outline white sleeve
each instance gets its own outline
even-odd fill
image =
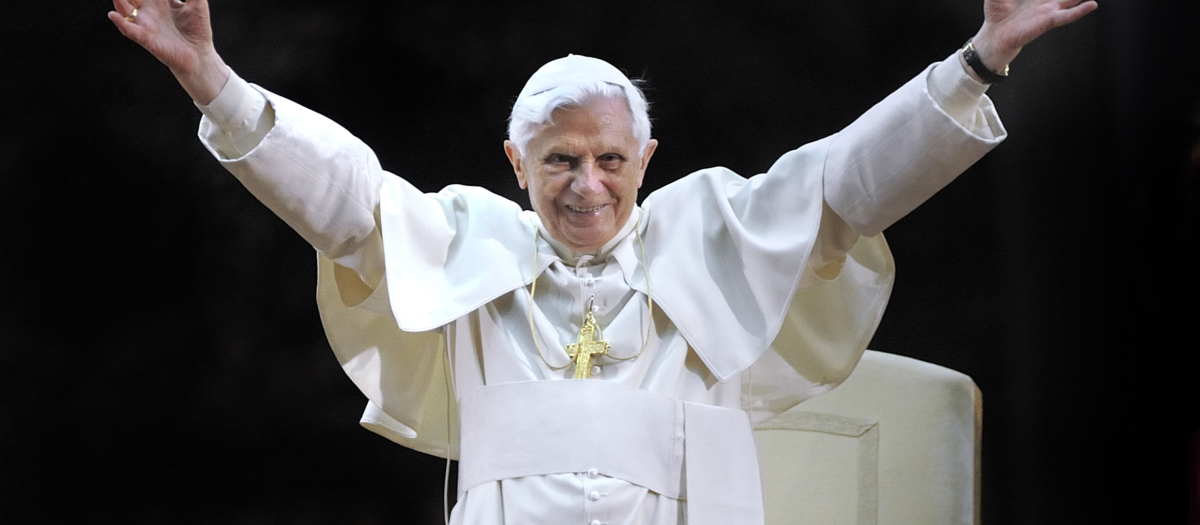
[[[869,236],[882,230],[923,202],[947,184],[1005,137],[1005,132],[991,103],[984,94],[989,87],[968,76],[956,53],[931,67],[873,108],[836,136],[825,172],[825,207],[816,244],[808,263],[815,275],[823,279],[832,278],[840,271],[843,255],[851,249],[860,234]]]
[[[203,113],[198,134],[205,147],[258,199],[318,250],[338,264],[354,270],[368,287],[373,288],[381,281],[384,272],[382,245],[378,223],[379,190],[384,174],[373,151],[346,130],[330,120],[289,100],[247,83],[234,73],[215,100],[206,106],[198,106]]]
[[[830,208],[861,235],[870,236],[881,231],[914,209],[950,182],[1003,140],[1007,134],[989,98],[983,95],[984,86],[967,76],[953,54],[949,60],[933,65],[869,110],[832,138],[824,172],[824,196]]]
[[[778,331],[768,332],[771,346],[757,358],[744,380],[743,405],[755,421],[763,421],[835,386],[847,377],[870,341],[886,307],[894,276],[894,266],[886,242],[878,232],[916,207],[974,163],[1004,137],[1004,131],[981,85],[965,74],[955,55],[949,60],[930,66],[837,134],[783,156],[766,176],[792,179],[816,178],[812,186],[759,182],[771,195],[792,195],[795,202],[782,204],[766,198],[757,200],[784,229],[816,229],[806,265],[795,288],[788,297]],[[764,230],[734,238],[743,255],[756,245],[744,239],[765,239],[775,253],[785,246],[786,232]],[[770,265],[743,259],[748,271],[729,273],[754,276],[754,282],[771,282]],[[760,304],[775,305],[777,301],[768,285],[754,295]],[[817,204],[801,198],[804,190],[819,191]],[[748,319],[751,308],[739,307],[735,319]],[[810,212],[798,218],[791,212],[803,203]],[[814,149],[807,162],[796,162],[807,149]],[[751,347],[751,343],[732,343],[729,348]],[[774,283],[787,281],[775,276]]]

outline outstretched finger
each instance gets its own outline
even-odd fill
[[[1097,2],[1093,0],[1089,0],[1057,12],[1053,19],[1053,23],[1054,27],[1060,27],[1074,22],[1091,12],[1095,10],[1098,6]]]
[[[137,9],[129,0],[113,0],[114,9],[116,13],[126,18],[136,16],[135,14]]]
[[[113,0],[114,11],[110,11],[108,14],[109,19],[115,24],[122,34],[130,38],[134,38],[132,33],[136,31],[133,22],[137,15],[137,8],[128,0]]]
[[[141,34],[141,28],[134,24],[131,19],[132,15],[124,15],[117,11],[109,11],[108,17],[123,35],[136,42]]]

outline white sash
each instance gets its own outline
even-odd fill
[[[689,525],[763,524],[761,480],[748,416],[740,410],[684,402],[607,381],[593,379],[537,381],[490,385],[465,393],[460,401],[461,427],[459,477],[459,495],[484,482],[530,476],[592,471],[638,485],[665,496],[686,501]]]

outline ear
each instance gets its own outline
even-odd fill
[[[504,140],[504,147],[505,153],[513,167],[520,189],[527,189],[527,182],[525,174],[523,170],[521,154],[519,149],[516,144],[508,140]]]
[[[658,143],[657,139],[650,139],[647,143],[640,162],[638,180],[638,186],[640,189],[649,162],[657,147]]]

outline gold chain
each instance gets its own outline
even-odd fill
[[[643,272],[646,280],[648,313],[649,312],[647,331],[641,348],[638,353],[632,356],[622,358],[607,354],[609,358],[620,361],[627,361],[635,359],[644,353],[649,341],[651,330],[650,326],[653,322],[653,305],[648,268],[648,261],[645,255],[644,244],[640,235],[640,216],[635,226],[635,235],[638,241],[642,256]],[[575,356],[565,365],[556,367],[550,364],[545,358],[540,345],[533,319],[537,276],[535,275],[532,281],[528,306],[529,314],[529,324],[532,337],[540,359],[552,370],[561,370],[570,366],[575,359]],[[540,229],[535,226],[535,233],[533,245],[534,249],[534,272],[537,273],[538,261],[538,240],[540,236]],[[597,327],[597,336],[601,337],[599,326]],[[583,313],[586,319],[587,312]]]

